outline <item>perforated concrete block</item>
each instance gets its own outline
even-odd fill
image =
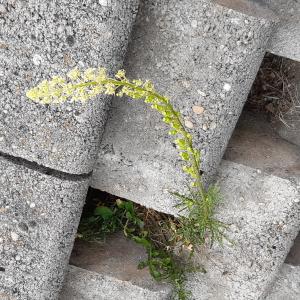
[[[169,96],[176,109],[182,113],[186,126],[195,138],[195,146],[202,151],[202,168],[206,181],[210,181],[215,173],[239,116],[267,47],[276,17],[270,12],[247,2],[244,6],[231,9],[228,1],[222,1],[222,6],[206,1],[174,1],[152,1],[142,1],[125,65],[129,78],[151,79],[158,91]],[[172,143],[172,137],[168,136],[168,129],[157,112],[150,109],[146,104],[125,98],[119,99],[115,98],[112,104],[101,147],[93,182],[93,187],[151,206],[152,202],[146,194],[152,195],[153,189],[157,184],[165,191],[178,187],[185,190],[186,185],[169,178],[174,166],[181,170],[181,163],[176,149]]]
[[[8,299],[25,300],[32,300],[57,299],[65,274],[82,210],[90,178],[67,178],[44,174],[37,170],[17,164],[0,157],[0,284],[0,297],[8,297]]]
[[[112,73],[122,66],[128,39],[136,13],[138,0],[99,1],[87,0],[40,1],[36,0],[28,1],[1,1],[0,18],[0,151],[35,162],[48,167],[75,174],[86,173],[91,171],[96,158],[99,141],[106,118],[106,113],[109,97],[100,97],[86,104],[76,103],[66,103],[62,105],[43,105],[30,102],[25,95],[27,89],[35,85],[42,80],[47,79],[54,75],[65,73],[76,66],[82,68],[104,66]]]

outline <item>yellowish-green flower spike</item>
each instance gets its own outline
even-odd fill
[[[151,82],[138,79],[130,81],[127,77],[124,70],[119,70],[113,78],[108,77],[106,70],[103,68],[89,68],[83,72],[76,68],[68,73],[65,77],[55,76],[49,81],[44,80],[35,87],[27,91],[26,96],[33,101],[45,104],[60,103],[67,101],[79,101],[84,102],[99,95],[115,95],[119,97],[127,96],[133,99],[141,100],[147,103],[161,114],[165,123],[170,126],[169,134],[175,138],[174,142],[177,146],[180,158],[184,161],[183,171],[188,175],[191,181],[191,186],[193,190],[192,197],[176,194],[182,200],[178,207],[189,210],[189,218],[182,218],[182,230],[181,234],[184,244],[191,245],[189,231],[185,231],[184,228],[189,227],[194,227],[193,222],[196,218],[197,224],[201,222],[201,230],[199,229],[199,237],[194,238],[201,243],[204,243],[207,231],[211,233],[213,239],[221,240],[223,234],[221,228],[225,227],[221,223],[213,218],[212,213],[214,205],[218,196],[218,189],[213,186],[205,189],[203,185],[200,171],[201,159],[200,151],[194,148],[192,136],[186,129],[182,120],[180,112],[176,111],[173,107],[168,98],[158,93]]]
[[[151,104],[151,107],[159,112],[163,117],[163,121],[173,129],[169,131],[170,135],[178,136],[175,141],[175,143],[180,151],[179,156],[190,165],[184,168],[185,172],[191,176],[193,180],[197,179],[199,184],[201,177],[199,172],[200,164],[200,152],[193,147],[191,134],[187,132],[184,126],[179,112],[175,111],[168,98],[156,92],[152,83],[148,80],[144,82],[140,79],[136,79],[131,81],[127,79],[126,74],[124,70],[119,70],[116,74],[114,79],[107,76],[107,71],[103,68],[89,68],[84,71],[75,68],[69,72],[65,78],[59,76],[55,76],[49,81],[44,80],[39,85],[27,91],[27,97],[33,101],[43,103],[61,103],[67,101],[79,101],[83,102],[102,94],[115,95],[120,97],[125,95],[138,100],[142,100],[146,103]]]

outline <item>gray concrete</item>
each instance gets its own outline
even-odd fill
[[[264,54],[272,28],[270,12],[259,9],[255,6],[251,8],[249,16],[225,7],[203,1],[160,1],[152,0],[142,3],[133,34],[133,41],[129,47],[125,65],[129,78],[151,79],[159,91],[169,96],[177,109],[182,112],[187,126],[195,138],[195,146],[201,149],[203,162],[202,166],[206,179],[211,179],[214,175],[243,106]],[[153,191],[158,184],[158,191],[167,190],[175,187],[184,188],[181,181],[174,181],[173,168],[179,169],[181,164],[176,150],[171,143],[172,139],[167,133],[168,129],[161,120],[161,116],[142,103],[122,98],[113,101],[103,139],[93,183],[93,187],[152,206],[150,198],[156,202]]]
[[[190,276],[187,287],[193,291],[192,299],[198,300],[202,299],[209,300],[245,299],[254,300],[260,299],[265,296],[276,275],[284,261],[287,254],[300,228],[300,179],[294,173],[293,180],[286,179],[265,173],[258,169],[223,160],[218,177],[218,183],[221,188],[222,200],[216,212],[217,217],[229,225],[227,236],[233,243],[225,241],[223,246],[215,246],[211,249],[205,247],[197,257],[196,262],[204,266],[208,273],[204,274],[200,273]],[[164,202],[161,187],[157,181],[157,190],[150,191],[155,200],[151,205],[156,208],[160,208],[169,213],[175,213],[168,198]],[[176,176],[175,169],[171,173]]]
[[[234,163],[224,161],[219,172],[219,183],[223,197],[223,202],[218,206],[217,217],[221,220],[230,225],[227,231],[227,236],[233,243],[225,241],[223,247],[216,245],[211,249],[203,249],[197,261],[203,264],[208,274],[197,274],[190,277],[188,285],[193,291],[193,299],[217,300],[236,299],[261,299],[265,294],[268,287],[273,281],[287,254],[300,227],[300,180],[294,182],[261,172],[260,170],[254,169]]]
[[[70,264],[81,268],[101,274],[105,276],[113,277],[122,281],[130,282],[133,285],[152,291],[165,291],[167,294],[170,290],[170,286],[166,284],[162,284],[155,281],[150,274],[148,268],[138,269],[139,262],[147,259],[147,252],[142,246],[138,245],[133,241],[124,236],[123,231],[107,237],[104,242],[87,242],[80,240],[76,240],[73,249],[70,260]]]
[[[295,60],[300,61],[300,0],[254,0],[254,1],[265,5],[280,17],[281,20],[277,28],[272,37],[268,50],[273,53],[277,55],[289,58]]]
[[[53,176],[44,174],[37,170],[17,164],[0,157],[0,284],[0,297],[19,300],[49,300],[56,299],[60,290],[72,247],[89,183],[89,179],[72,178],[69,180],[63,177],[59,179],[57,174]]]
[[[77,174],[90,172],[96,158],[99,140],[106,117],[106,112],[108,101],[108,97],[101,97],[86,104],[76,103],[67,103],[63,105],[42,105],[29,102],[25,95],[26,89],[51,76],[66,72],[77,65],[82,68],[104,66],[112,73],[122,66],[124,54],[127,48],[127,41],[136,12],[138,0],[102,1],[82,1],[78,0],[48,1],[16,1],[0,1],[0,151],[10,154],[17,157],[21,157],[55,169]]]
[[[79,268],[71,265],[66,278],[66,282],[59,300],[132,300],[171,300],[171,291],[153,291],[139,287],[127,281],[122,281],[112,277]]]
[[[266,298],[266,300],[296,300],[300,299],[300,268],[298,265],[297,267],[286,264],[284,264],[281,268],[279,272],[276,277],[276,281],[274,283],[270,292]]]

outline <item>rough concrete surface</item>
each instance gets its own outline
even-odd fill
[[[225,7],[203,1],[152,0],[142,2],[125,62],[125,68],[128,72],[128,78],[151,79],[159,91],[170,96],[175,107],[180,110],[184,117],[186,125],[195,137],[195,146],[202,150],[204,178],[210,179],[216,170],[241,111],[264,54],[273,24],[268,11],[262,16],[249,16]],[[168,129],[157,112],[151,110],[146,104],[122,98],[113,101],[103,139],[93,183],[93,187],[152,206],[150,201],[144,195],[154,190],[150,186],[155,186],[159,180],[159,186],[165,190],[182,185],[170,178],[174,167],[178,167],[181,163],[171,138],[167,133]]]
[[[102,1],[85,0],[41,1],[36,0],[28,1],[0,1],[0,150],[11,155],[24,158],[55,169],[77,174],[90,172],[97,155],[99,140],[106,117],[106,111],[109,100],[107,97],[100,97],[86,104],[76,103],[67,103],[63,105],[43,105],[30,102],[25,95],[26,90],[44,79],[48,79],[52,75],[63,74],[76,66],[82,68],[104,66],[112,73],[122,66],[124,54],[127,48],[127,41],[135,17],[138,0]]]
[[[286,264],[284,264],[280,270],[276,277],[276,281],[274,283],[270,292],[266,298],[266,300],[296,300],[300,299],[300,266],[297,267]]]
[[[279,17],[281,21],[280,22],[270,41],[270,44],[268,48],[269,51],[277,55],[289,58],[300,62],[300,0],[254,0],[254,1],[264,5],[276,13]]]
[[[73,180],[51,176],[4,159],[0,157],[0,283],[0,297],[18,300],[56,300],[60,290],[77,229],[89,182],[89,178]]]
[[[127,281],[122,281],[115,278],[82,269],[70,265],[69,273],[66,277],[66,281],[59,300],[135,300],[171,300],[171,291],[166,292],[162,291],[151,291],[134,285]]]
[[[224,156],[224,159],[232,161],[258,169],[269,174],[288,179],[295,179],[300,178],[300,149],[297,145],[292,144],[280,137],[274,128],[274,125],[268,121],[268,117],[266,115],[255,112],[250,112],[244,111],[239,120],[236,128],[230,140]]]
[[[73,249],[70,260],[70,264],[75,266],[118,279],[124,281],[128,281],[132,284],[154,291],[169,291],[170,287],[167,285],[157,283],[150,275],[148,268],[138,269],[139,262],[147,259],[147,254],[144,248],[127,238],[125,238],[123,232],[121,232],[107,238],[103,243],[95,242],[87,242],[76,240]]]
[[[207,269],[207,274],[194,274],[189,278],[188,285],[193,291],[193,299],[217,300],[234,299],[261,299],[265,294],[268,287],[273,281],[285,258],[300,227],[300,180],[296,183],[277,177],[263,173],[258,170],[230,162],[223,161],[219,174],[219,179],[223,200],[218,208],[216,216],[225,223],[230,225],[227,231],[227,238],[234,243],[226,241],[223,246],[216,245],[211,249],[204,249],[198,260]]]

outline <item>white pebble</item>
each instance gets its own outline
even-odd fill
[[[110,0],[99,0],[99,4],[103,6],[110,6]]]
[[[36,204],[34,203],[30,203],[30,208],[35,208]]]
[[[13,232],[11,232],[11,237],[13,241],[17,241],[19,237],[17,233]]]
[[[198,23],[197,20],[192,20],[191,25],[192,28],[197,28]]]
[[[194,125],[191,121],[187,120],[185,122],[185,126],[188,128],[192,129],[194,126]]]
[[[226,91],[230,91],[231,89],[231,85],[229,83],[225,83],[223,87],[224,90]]]
[[[42,57],[40,55],[36,54],[33,55],[33,60],[32,58],[34,65],[40,65],[42,61]]]
[[[202,91],[198,89],[197,92],[198,94],[204,97],[208,96],[205,94],[207,93],[205,93]]]

